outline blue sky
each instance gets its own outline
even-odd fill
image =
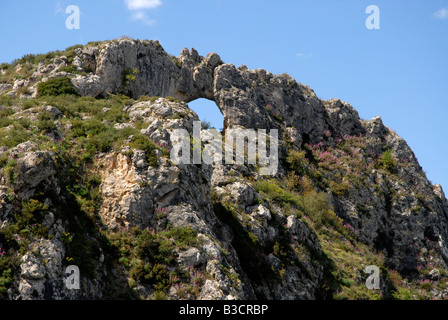
[[[448,0],[281,0],[277,1],[257,0],[67,0],[14,1],[0,0],[0,62],[9,62],[28,53],[42,53],[92,41],[112,39],[125,35],[141,39],[158,39],[169,54],[178,55],[183,47],[194,47],[202,55],[216,51],[224,61],[238,65],[244,64],[253,69],[263,68],[278,74],[286,72],[302,83],[310,85],[321,99],[339,98],[352,104],[364,120],[378,115],[382,116],[384,123],[406,139],[433,183],[441,183],[448,194],[448,172],[446,168],[448,132]],[[81,12],[79,30],[68,30],[65,23],[68,16],[64,11],[68,5],[77,5]],[[368,16],[365,9],[370,5],[376,5],[380,10],[380,30],[368,30],[365,23]],[[210,105],[198,100],[191,104],[201,117],[213,122],[217,128],[223,125],[213,120],[219,112],[215,106],[211,108],[212,112],[200,110]]]

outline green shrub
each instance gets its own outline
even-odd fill
[[[306,157],[306,153],[307,152],[303,151],[290,150],[290,151],[287,157],[287,162],[289,165],[291,170],[295,171],[297,174],[301,175],[305,174],[307,160]]]
[[[170,237],[171,237],[175,240],[176,244],[176,246],[180,248],[189,247],[196,247],[199,245],[199,241],[197,238],[197,233],[196,231],[189,228],[181,227],[175,227],[167,231],[165,235],[169,238]]]
[[[336,215],[331,207],[330,207],[327,194],[323,193],[319,193],[312,191],[313,192],[306,193],[303,197],[303,208],[305,215],[309,217],[313,222],[316,229],[320,229],[322,225],[326,225],[341,228],[342,222],[340,218]]]
[[[399,289],[393,292],[392,295],[393,299],[398,300],[415,300],[414,296],[410,290],[406,288],[399,288]]]
[[[12,106],[13,104],[13,100],[9,97],[5,95],[1,95],[0,98],[0,105],[7,106]]]
[[[96,119],[92,119],[82,120],[78,118],[72,121],[72,128],[71,135],[75,137],[80,137],[84,136],[85,137],[94,136],[106,131],[106,126],[100,121]]]
[[[292,204],[299,207],[301,206],[301,200],[300,196],[290,191],[286,190],[280,186],[276,180],[272,179],[273,180],[263,180],[257,181],[254,185],[256,191],[262,193],[267,200],[272,200],[277,202],[281,204]]]
[[[10,115],[14,114],[14,112],[11,107],[7,107],[5,108],[1,108],[0,111],[0,118],[4,118],[9,116]]]
[[[82,120],[78,118],[72,121],[72,125],[71,136],[75,138],[80,137],[86,138],[83,146],[87,149],[88,153],[84,159],[89,159],[97,152],[106,152],[113,148],[118,152],[126,144],[133,149],[138,149],[144,151],[149,165],[154,167],[158,165],[156,152],[154,151],[159,148],[145,135],[139,132],[130,126],[120,130],[107,126],[102,122],[95,118],[86,120]],[[126,141],[130,136],[131,138],[129,142]]]
[[[31,199],[27,201],[22,201],[22,210],[16,213],[15,213],[13,221],[0,231],[0,235],[6,242],[7,246],[15,246],[17,249],[17,243],[14,236],[18,234],[25,240],[20,246],[20,251],[26,251],[27,249],[28,240],[38,238],[42,238],[48,236],[48,230],[43,225],[39,223],[42,219],[43,216],[49,207],[34,199]]]
[[[152,265],[151,263],[145,262],[141,260],[137,260],[133,265],[130,271],[130,278],[140,281],[139,282],[156,286],[155,290],[165,290],[169,283],[169,273],[167,269],[164,265],[158,264]]]
[[[37,60],[37,56],[34,54],[27,54],[22,57],[22,58],[14,60],[13,63],[14,64],[24,64],[29,63],[34,64]]]
[[[151,97],[149,96],[143,95],[139,98],[138,102],[139,102],[147,101],[154,102],[160,98],[161,97],[155,96]]]
[[[392,151],[390,150],[386,150],[381,156],[378,160],[376,167],[378,168],[382,168],[390,172],[394,172],[396,167],[396,161],[392,154]]]
[[[136,68],[127,68],[129,69],[125,69],[122,74],[122,84],[124,87],[128,87],[132,82],[136,81],[137,77],[137,76],[139,73],[138,69]]]
[[[207,121],[201,121],[201,125],[203,130],[207,130],[211,128],[212,127],[211,122]]]
[[[130,144],[130,148],[142,150],[144,151],[149,165],[154,167],[157,166],[157,157],[154,151],[158,148],[157,147],[154,142],[150,140],[147,136],[141,133],[138,133],[134,134]]]
[[[183,65],[182,61],[180,61],[177,57],[173,56],[170,56],[171,59],[176,65],[179,69],[182,69]]]
[[[65,66],[60,68],[59,71],[64,72],[75,74],[79,73],[78,72],[78,71],[77,67],[73,65],[68,65],[70,66]]]
[[[196,232],[187,228],[173,228],[163,232],[158,233],[153,229],[148,229],[142,230],[138,228],[135,228],[121,232],[109,234],[109,239],[111,244],[120,256],[118,260],[128,271],[134,286],[136,281],[145,284],[151,285],[155,290],[161,294],[171,285],[191,276],[187,271],[183,271],[176,267],[176,261],[174,251],[175,247],[181,249],[185,246],[197,245]]]
[[[65,49],[65,52],[63,53],[67,58],[69,63],[71,64],[73,61],[76,55],[75,50],[79,48],[83,48],[83,45],[73,45],[75,46],[71,46]]]
[[[9,152],[3,152],[1,153],[0,154],[0,168],[4,168],[8,162],[9,158]]]
[[[340,182],[331,181],[329,182],[331,191],[337,196],[339,197],[343,197],[347,195],[349,192],[351,188],[351,187],[350,183],[346,180],[343,180],[343,181],[339,183]]]
[[[88,140],[86,144],[87,149],[93,152],[94,153],[98,151],[99,152],[106,152],[110,150],[113,146],[115,139],[113,132],[110,131],[112,130],[105,130],[93,136],[89,139]]]
[[[13,122],[13,128],[12,128],[8,130],[0,131],[0,146],[5,146],[9,148],[11,148],[15,147],[21,143],[28,141],[30,137],[30,135],[25,129],[19,122]]]
[[[66,117],[79,117],[79,113],[86,113],[95,116],[98,120],[102,120],[105,114],[103,110],[104,107],[115,108],[122,108],[122,103],[114,100],[104,100],[96,99],[92,97],[79,97],[71,95],[64,95],[60,96],[47,96],[43,99],[41,99],[41,102],[47,104],[57,107],[60,111],[64,113]]]
[[[21,215],[20,215],[16,218],[17,222],[22,224],[24,226],[35,220],[37,214],[44,212],[48,210],[48,206],[34,199],[30,199],[32,200],[22,202],[22,210]]]
[[[64,50],[67,51],[75,51],[77,49],[81,49],[85,47],[81,44],[76,44],[74,45],[69,47]]]
[[[15,180],[17,173],[17,161],[14,159],[9,159],[11,160],[6,159],[6,162],[3,168],[3,174],[4,176],[10,184],[12,184],[16,181]],[[2,162],[5,162],[5,160],[2,156]]]
[[[0,128],[2,128],[7,127],[13,123],[14,122],[10,119],[6,117],[2,117],[0,114]]]
[[[104,120],[114,123],[123,123],[129,120],[129,116],[127,113],[123,112],[123,107],[113,106],[103,117]]]
[[[68,95],[72,95],[79,96],[79,93],[75,89],[72,84],[70,78],[66,77],[61,77],[63,78],[59,78],[48,80],[49,81],[39,83],[37,90],[39,96],[51,96]]]
[[[68,52],[74,51],[79,48],[82,49],[84,46],[80,44],[76,44],[78,45],[74,45],[66,48],[65,51]]]
[[[27,99],[22,102],[22,109],[25,110],[30,109],[37,106],[37,102],[33,99]]]
[[[167,96],[166,98],[165,96],[165,99],[171,102],[174,102],[179,103],[183,101],[179,100],[178,100],[171,96]]]
[[[39,129],[45,133],[49,133],[55,130],[56,130],[56,125],[53,118],[52,114],[50,112],[44,111],[45,112],[41,112],[38,116],[38,120],[39,120],[36,125]]]
[[[14,276],[13,271],[19,267],[19,262],[18,258],[12,257],[8,255],[0,256],[0,300],[7,297],[8,289],[12,285],[14,280]]]
[[[21,64],[25,64],[36,65],[41,62],[45,62],[46,64],[50,63],[51,59],[55,58],[61,52],[57,51],[53,51],[45,54],[28,54],[23,56],[22,58],[14,60],[12,64],[14,65]]]

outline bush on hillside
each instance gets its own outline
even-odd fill
[[[57,96],[66,94],[67,95],[72,95],[79,96],[79,93],[75,89],[72,84],[70,78],[66,77],[54,79],[39,83],[38,88],[38,96]]]

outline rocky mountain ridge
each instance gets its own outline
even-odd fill
[[[404,140],[383,124],[380,116],[365,122],[350,104],[337,99],[322,102],[308,86],[300,84],[288,75],[276,75],[264,70],[252,70],[226,63],[214,52],[202,58],[194,49],[184,49],[177,58],[166,53],[157,41],[122,39],[93,43],[43,55],[29,55],[10,64],[0,65],[0,168],[0,295],[10,299],[97,299],[101,298],[162,299],[441,299],[447,296],[448,229],[448,204],[441,186],[430,183],[412,151]],[[174,165],[170,158],[172,130],[179,129],[193,130],[193,122],[199,120],[187,103],[199,98],[213,100],[224,116],[224,132],[231,128],[279,130],[279,170],[274,177],[261,176],[258,166],[250,164]],[[69,290],[64,284],[64,270],[67,265],[76,265],[81,269],[82,290]],[[374,264],[381,269],[381,290],[367,290],[364,268]],[[202,147],[210,143],[204,130]]]

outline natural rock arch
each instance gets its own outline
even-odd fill
[[[199,98],[188,103],[189,108],[196,112],[202,122],[210,122],[210,124],[218,130],[223,129],[224,127],[224,116],[219,108],[216,103],[212,100],[207,99],[203,98]]]
[[[290,129],[296,129],[304,136],[309,137],[309,141],[317,142],[321,141],[325,131],[330,130],[342,135],[359,134],[362,127],[358,114],[350,105],[343,103],[329,103],[325,106],[310,88],[297,82],[287,74],[275,75],[265,70],[249,70],[245,65],[237,68],[232,64],[225,64],[216,53],[210,53],[205,57],[200,56],[195,49],[184,49],[177,58],[165,52],[158,41],[123,39],[110,42],[105,42],[96,47],[89,47],[77,50],[77,63],[80,67],[89,67],[94,73],[88,76],[77,76],[71,80],[75,87],[82,95],[94,96],[125,92],[137,99],[143,95],[165,97],[171,97],[188,103],[202,97],[215,102],[224,117],[224,129],[234,126],[256,129],[279,129],[284,132]],[[131,81],[124,81],[127,74],[134,74],[136,78]],[[347,122],[351,126],[344,126]]]

